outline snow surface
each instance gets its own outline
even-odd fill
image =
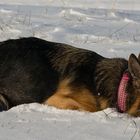
[[[84,48],[95,51],[106,57],[121,57],[128,58],[131,53],[139,54],[140,50],[140,0],[72,0],[6,0],[0,0],[0,41],[7,40],[5,39],[33,36],[39,37],[47,40],[61,42],[76,46],[80,48]],[[45,106],[35,103],[27,104],[15,107],[8,111],[0,113],[0,140],[74,140],[140,140],[140,118],[134,118],[126,115],[118,113],[113,109],[108,109],[94,113],[65,110],[60,110],[53,107]]]

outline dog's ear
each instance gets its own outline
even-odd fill
[[[138,57],[139,63],[140,61],[140,52]]]
[[[140,78],[140,63],[136,56],[133,54],[131,54],[129,58],[128,65],[128,69],[130,73],[133,78]]]

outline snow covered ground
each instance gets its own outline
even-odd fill
[[[107,57],[123,57],[127,58],[132,53],[139,54],[140,50],[140,0],[72,0],[6,0],[0,0],[0,41],[2,41],[11,38],[17,38],[26,36],[36,36],[47,40],[67,43],[82,48],[84,48],[95,51]],[[107,109],[100,112],[92,113],[73,111],[69,111],[59,110],[52,107],[45,106],[34,103],[33,104],[17,106],[8,111],[0,113],[0,140],[74,140],[140,140],[140,118],[133,118],[126,115],[117,113],[114,109]]]

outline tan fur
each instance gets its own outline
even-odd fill
[[[140,114],[140,110],[138,110],[140,103],[140,97],[138,98],[137,98],[133,105],[131,107],[128,111],[128,114],[135,116],[138,116]],[[139,111],[139,112],[138,113],[138,111]]]
[[[70,79],[66,79],[61,82],[60,83],[56,92],[57,93],[53,93],[55,94],[49,98],[45,101],[44,100],[43,104],[51,105],[49,106],[54,106],[61,109],[79,109],[81,107],[80,104],[71,98],[67,96],[71,93],[69,86],[68,88],[69,81],[70,83]]]
[[[100,110],[101,110],[105,109],[109,107],[109,101],[106,99],[102,97],[99,98]]]
[[[97,104],[96,105],[96,100],[95,96],[93,96],[91,92],[87,89],[86,88],[83,88],[79,89],[73,89],[75,90],[71,92],[73,93],[69,95],[70,97],[71,98],[78,102],[82,107],[81,109],[87,111],[93,112],[98,111]]]
[[[55,94],[45,101],[44,102],[43,104],[48,104],[46,105],[54,106],[61,109],[72,109],[81,110],[90,111],[94,112],[92,111],[97,111],[96,104],[96,100],[92,94],[91,95],[90,91],[84,88],[80,89],[82,88],[76,88],[78,89],[69,86],[70,80],[68,79],[66,79],[61,82],[60,83],[57,90]]]
[[[43,104],[48,104],[46,105],[54,106],[61,109],[66,109],[81,110],[93,112],[98,111],[104,109],[108,107],[108,101],[105,99],[94,96],[92,94],[89,90],[83,87],[71,87],[70,84],[71,79],[66,79],[61,82],[60,83],[56,92],[56,93],[44,102]],[[96,99],[99,98],[99,100]]]
[[[57,94],[55,94],[52,96],[45,102],[44,103],[50,106],[53,106],[57,108],[64,109],[81,110],[80,109],[82,108],[80,104],[71,98],[69,98],[65,96]]]

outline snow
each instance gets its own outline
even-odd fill
[[[31,36],[39,37],[47,40],[66,43],[76,46],[80,48],[84,48],[95,51],[104,56],[109,57],[121,57],[128,58],[131,53],[139,54],[140,50],[140,8],[140,0],[73,0],[19,0],[0,0],[0,41],[6,40],[11,38],[15,38]],[[70,140],[74,139],[79,140],[94,140],[92,139],[101,140],[140,140],[140,118],[134,118],[127,115],[118,113],[113,109],[110,108],[102,111],[93,113],[64,110],[60,110],[53,107],[46,106],[35,103],[17,106],[8,111],[0,113],[0,139],[5,140]]]
[[[107,109],[103,111],[94,113],[82,112],[66,110],[59,110],[55,108],[41,105],[36,103],[31,103],[33,104],[28,104],[17,106],[6,112],[0,113],[0,119],[2,120],[0,123],[0,133],[1,131],[0,139],[9,140],[14,140],[18,139],[25,140],[47,140],[45,139],[54,140],[70,140],[74,139],[79,140],[89,140],[93,139],[102,140],[121,140],[119,139],[127,140],[133,137],[137,140],[139,137],[138,135],[139,131],[138,127],[140,119],[131,118],[126,115],[119,114],[111,109]]]

